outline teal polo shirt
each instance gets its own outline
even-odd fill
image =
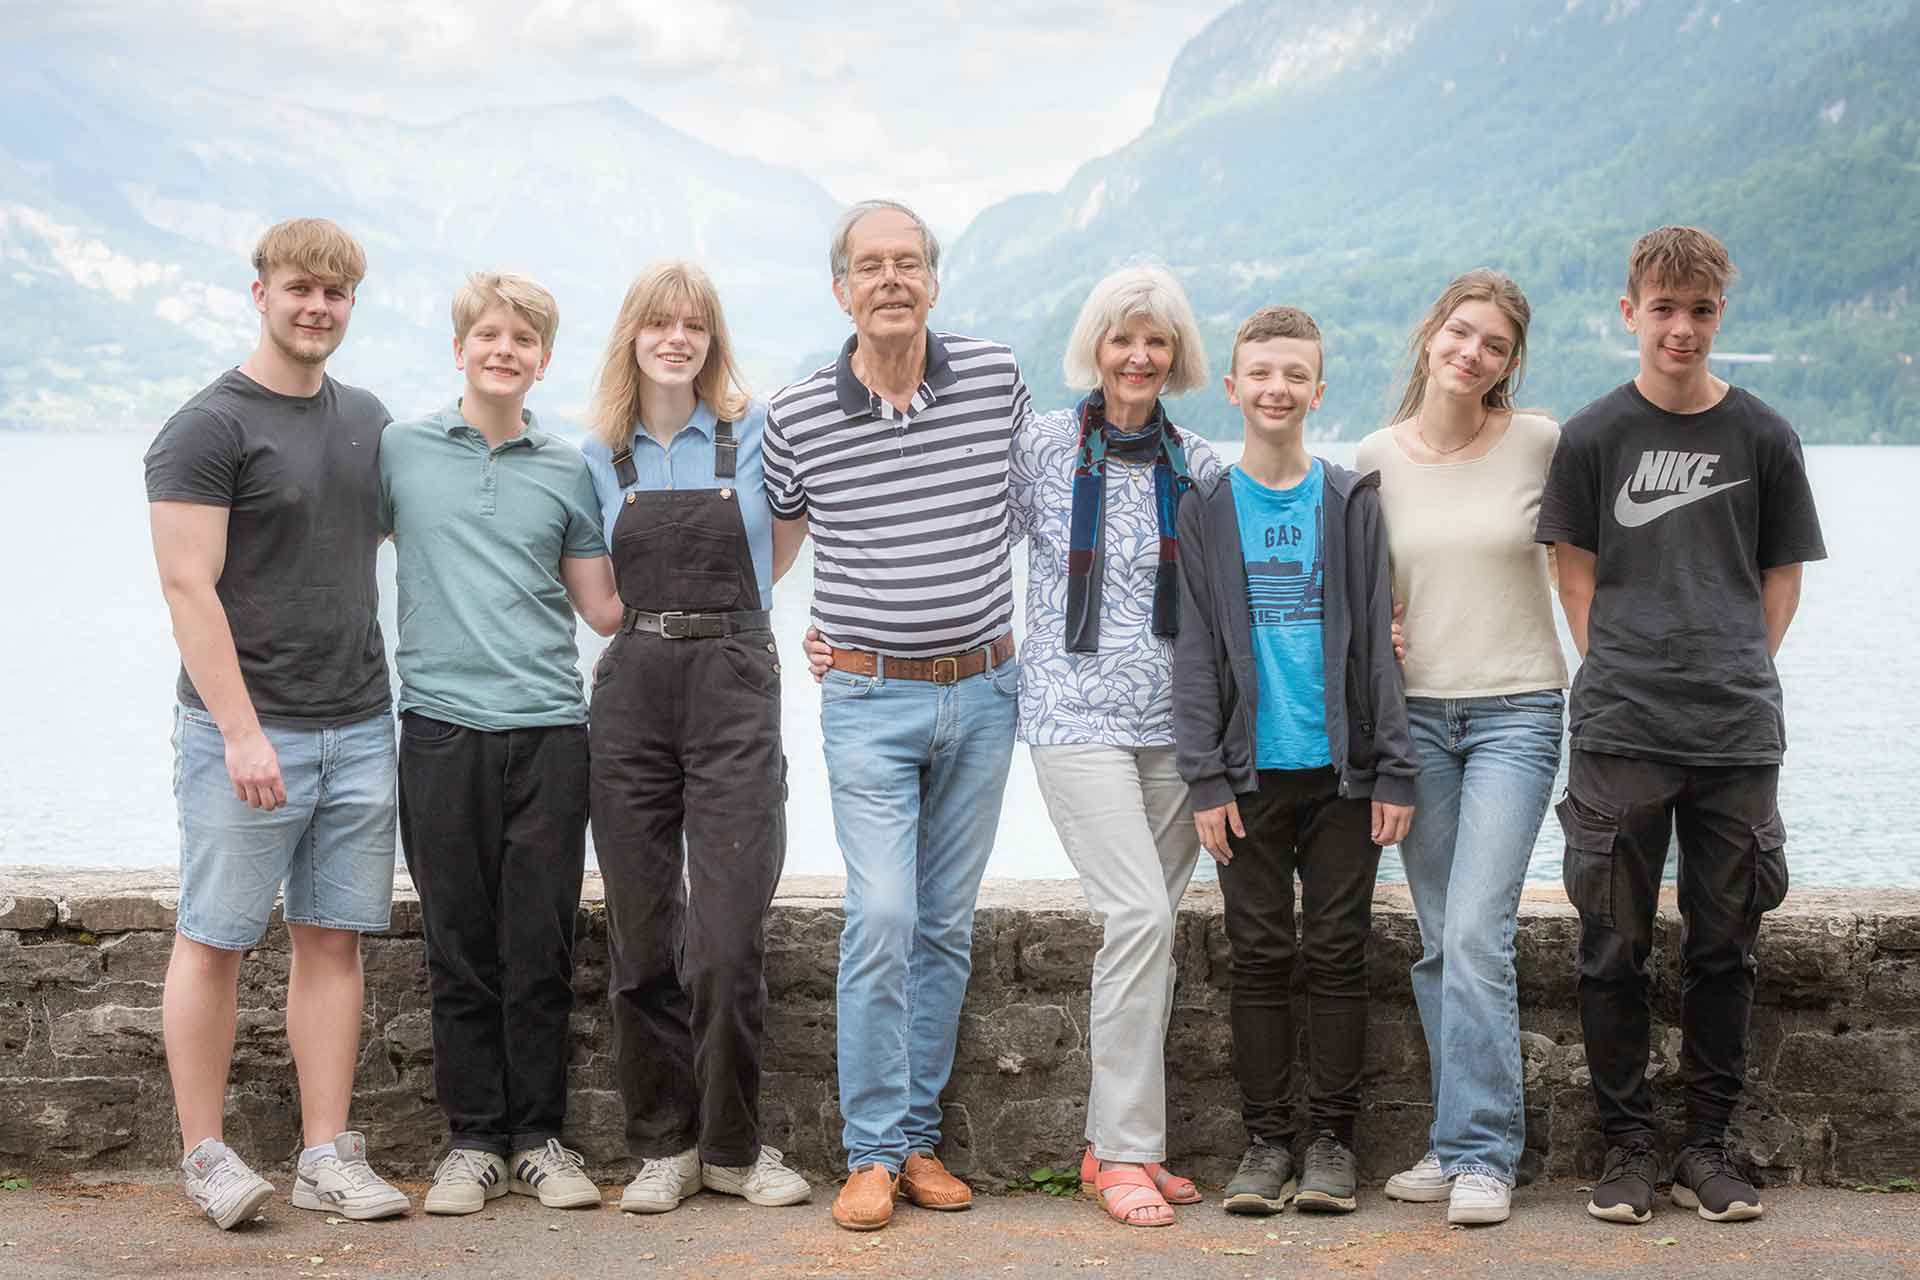
[[[386,427],[380,443],[381,517],[397,551],[399,709],[486,731],[584,723],[588,717],[575,646],[575,616],[560,575],[561,559],[606,556],[592,483],[584,458],[572,445],[540,430],[529,411],[521,434],[494,448],[462,418],[458,402],[435,415]]]

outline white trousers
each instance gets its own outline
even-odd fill
[[[1099,1159],[1131,1163],[1160,1162],[1166,1159],[1166,1100],[1164,1048],[1174,989],[1173,943],[1178,906],[1200,854],[1187,788],[1174,766],[1174,748],[1134,748],[1100,745],[1051,745],[1030,747],[1040,788],[1054,826],[1078,874],[1089,907],[1101,920],[1105,936],[1094,963],[1091,991],[1091,1084],[1086,1135]]]

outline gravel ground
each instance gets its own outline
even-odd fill
[[[1516,1194],[1514,1219],[1496,1228],[1447,1229],[1442,1206],[1406,1206],[1365,1188],[1359,1213],[1337,1217],[1234,1218],[1210,1204],[1185,1208],[1171,1229],[1128,1229],[1108,1221],[1091,1202],[1034,1195],[985,1196],[966,1214],[927,1213],[903,1205],[888,1230],[859,1236],[835,1228],[828,1213],[833,1187],[820,1187],[811,1206],[763,1210],[704,1193],[667,1216],[645,1217],[618,1213],[614,1188],[600,1210],[553,1211],[511,1195],[469,1218],[411,1217],[358,1224],[273,1201],[255,1222],[224,1234],[199,1217],[165,1174],[120,1181],[48,1179],[0,1195],[0,1277],[161,1276],[320,1278],[435,1276],[587,1277],[726,1276],[775,1278],[841,1276],[964,1277],[1083,1275],[1102,1278],[1326,1276],[1503,1278],[1634,1274],[1646,1278],[1920,1277],[1920,1195],[1878,1195],[1805,1187],[1768,1189],[1766,1218],[1746,1224],[1714,1225],[1662,1201],[1652,1223],[1636,1229],[1589,1220],[1581,1188],[1569,1183],[1530,1186]],[[403,1184],[418,1204],[423,1185]]]

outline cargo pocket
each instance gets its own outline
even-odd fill
[[[1578,804],[1570,794],[1561,799],[1555,807],[1555,813],[1563,829],[1566,847],[1563,863],[1563,883],[1569,899],[1583,920],[1610,929],[1614,927],[1613,892],[1617,822]]]
[[[1772,816],[1752,829],[1754,844],[1753,872],[1750,886],[1749,915],[1756,916],[1778,907],[1788,892],[1789,881],[1785,850],[1785,827],[1777,812]]]

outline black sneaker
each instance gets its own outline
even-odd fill
[[[1356,1208],[1356,1160],[1353,1152],[1329,1131],[1321,1131],[1305,1152],[1303,1173],[1295,1199],[1296,1211],[1321,1213],[1350,1212]]]
[[[1245,1152],[1233,1177],[1225,1188],[1223,1206],[1228,1213],[1265,1216],[1279,1213],[1293,1196],[1296,1186],[1292,1156],[1286,1147],[1271,1145],[1255,1137]]]
[[[1683,1208],[1695,1208],[1703,1219],[1718,1222],[1741,1221],[1759,1218],[1764,1211],[1756,1189],[1734,1166],[1723,1144],[1709,1143],[1685,1147],[1677,1158],[1671,1192],[1672,1201]]]
[[[1643,1139],[1612,1147],[1607,1152],[1602,1178],[1594,1188],[1587,1208],[1590,1215],[1601,1220],[1630,1224],[1644,1224],[1651,1219],[1654,1185],[1658,1177],[1658,1161],[1650,1142]]]

